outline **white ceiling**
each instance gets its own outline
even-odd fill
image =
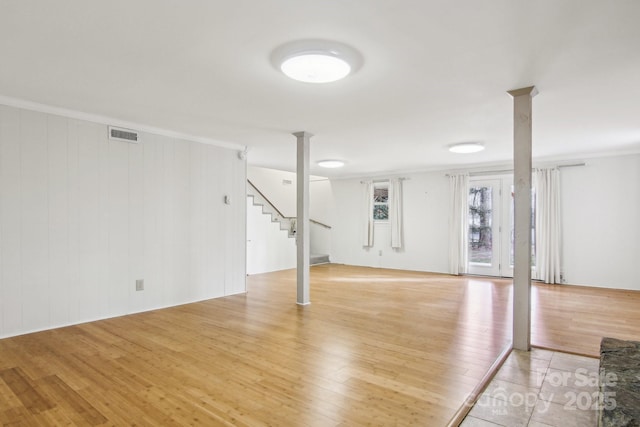
[[[543,160],[572,159],[605,152],[640,152],[640,0],[351,0],[337,1],[305,0],[134,0],[89,1],[85,0],[3,0],[0,4],[0,95],[41,103],[248,146],[250,164],[288,170],[295,168],[295,139],[290,133],[305,130],[312,133],[311,161],[332,158],[347,160],[347,166],[339,170],[312,169],[313,174],[350,176],[510,162],[512,147],[512,100],[505,91],[535,84],[540,93],[534,100],[534,158]],[[273,50],[285,42],[310,38],[331,39],[351,45],[363,55],[363,67],[344,81],[323,85],[304,84],[287,79],[268,60]],[[485,152],[469,155],[451,154],[446,149],[450,143],[476,141],[486,144]]]

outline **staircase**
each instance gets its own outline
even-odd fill
[[[314,253],[310,254],[310,265],[313,265],[330,263],[329,255],[325,254],[312,254]]]
[[[295,224],[296,218],[286,217],[274,206],[271,203],[253,184],[249,181],[247,181],[249,185],[247,187],[247,197],[252,199],[252,205],[261,207],[263,215],[270,215],[272,223],[273,222],[279,223],[281,231],[287,231],[289,238],[295,238],[295,232],[296,228]]]
[[[248,179],[247,181],[247,197],[251,199],[253,205],[261,207],[262,213],[271,217],[271,221],[279,224],[280,230],[287,232],[289,238],[296,238],[296,218],[284,216]],[[310,265],[330,263],[329,254],[312,254],[310,256]]]

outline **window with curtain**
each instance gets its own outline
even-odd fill
[[[403,245],[402,226],[402,179],[398,178],[394,178],[388,181],[377,182],[367,181],[362,182],[363,186],[364,208],[363,247],[373,247],[374,223],[385,223],[390,225],[391,229],[391,247],[394,249],[401,249]]]
[[[372,213],[374,221],[389,221],[389,183],[387,182],[374,183],[373,204],[373,211]]]
[[[403,243],[403,218],[402,183],[402,179],[398,178],[392,178],[389,183],[389,214],[391,230],[391,247],[396,250],[402,249]]]

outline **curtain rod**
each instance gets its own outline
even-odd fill
[[[373,180],[370,182],[377,183],[384,182],[388,182],[391,178],[386,178],[388,179],[379,179]],[[408,180],[411,178],[405,177],[399,177],[398,179],[401,181]],[[366,183],[370,181],[360,181],[361,184],[365,184]]]
[[[496,170],[486,171],[470,172],[468,176],[479,176],[488,175],[501,174],[512,173],[515,171],[512,169],[506,169],[504,170]],[[553,166],[559,169],[564,168],[575,167],[579,167],[586,166],[586,163],[582,162],[583,163],[567,164]],[[532,170],[541,169],[538,167],[533,167]],[[452,175],[450,174],[446,174],[447,177]]]

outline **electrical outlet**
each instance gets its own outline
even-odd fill
[[[144,280],[142,279],[137,279],[136,282],[136,291],[143,291],[144,289]]]
[[[379,256],[382,256],[383,253],[382,250],[379,250]]]

